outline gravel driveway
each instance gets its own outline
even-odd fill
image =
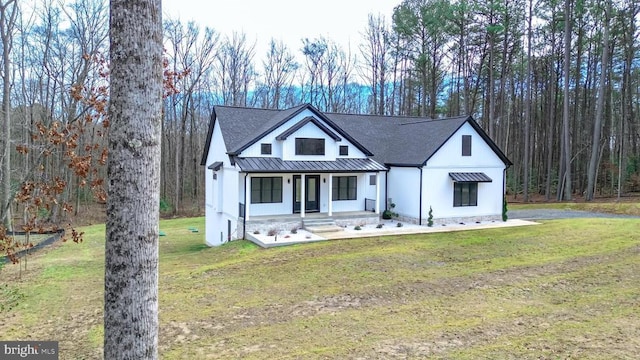
[[[626,215],[594,212],[575,210],[549,209],[525,209],[521,210],[508,210],[508,217],[511,219],[536,220],[573,218],[636,218],[640,219],[640,217],[631,215]]]

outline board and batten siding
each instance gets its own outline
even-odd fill
[[[445,169],[441,168],[427,168],[423,171],[430,176],[423,176],[423,219],[427,218],[430,206],[433,210],[433,215],[435,219],[448,218],[477,217],[500,216],[502,209],[502,196],[500,196],[503,190],[502,182],[503,174],[503,170],[496,168],[489,169],[449,168]],[[449,172],[466,172],[478,170],[483,172],[493,180],[491,183],[478,183],[478,189],[477,206],[469,206],[453,207],[453,201],[454,183],[449,176]]]
[[[237,226],[239,196],[237,183],[238,175],[238,171],[235,167],[231,165],[229,159],[226,155],[226,150],[219,125],[216,121],[212,135],[210,147],[208,152],[206,166],[208,166],[214,162],[219,161],[223,162],[221,169],[217,171],[217,179],[213,178],[214,171],[207,168],[205,172],[205,240],[208,246],[217,246],[227,241],[228,237],[228,220],[232,221],[231,230],[231,236],[233,240],[237,238],[236,230]],[[221,158],[215,158],[215,156],[221,156]]]
[[[504,188],[504,169],[507,167],[470,124],[465,123],[428,161],[424,168],[423,185],[423,219],[427,217],[430,205],[433,210],[434,219],[443,218],[482,217],[500,216],[502,212],[502,203]],[[477,206],[453,207],[453,195],[454,183],[449,176],[449,172],[483,172],[493,180],[489,183],[478,183],[478,197]],[[471,156],[462,156],[462,135],[471,135]]]
[[[366,155],[351,143],[337,133],[334,133],[342,138],[338,143],[322,130],[312,123],[307,123],[288,137],[283,141],[276,140],[276,137],[309,116],[313,116],[312,111],[306,110],[291,119],[263,137],[243,151],[241,157],[271,157],[280,158],[286,161],[299,160],[322,161],[334,161],[337,157],[348,158],[366,158]],[[320,138],[325,139],[325,156],[311,155],[303,156],[299,155],[295,155],[295,137],[302,138]],[[261,144],[268,143],[272,145],[272,155],[261,155]],[[344,145],[349,147],[349,155],[345,156],[339,156],[339,146]],[[318,121],[332,131],[334,130],[328,125],[318,118]]]
[[[333,201],[332,206],[333,212],[360,211],[364,209],[364,201],[366,190],[365,180],[368,185],[368,177],[361,173],[359,174],[333,174],[334,180],[335,182],[335,177],[344,176],[357,176],[357,196],[356,200],[337,200]],[[327,177],[326,192],[322,194],[323,203],[329,201],[328,194],[328,174]],[[321,210],[324,212],[325,210]]]
[[[402,167],[392,166],[388,173],[388,182],[389,182],[387,198],[396,205],[394,211],[402,217],[418,219],[419,215],[420,199],[419,195],[420,183],[420,169],[416,167]],[[385,207],[381,205],[381,210]],[[390,203],[386,205],[390,206]]]
[[[277,215],[292,214],[293,210],[293,180],[291,174],[263,173],[253,173],[249,175],[249,179],[264,177],[282,177],[282,202],[272,203],[251,203],[251,192],[249,188],[247,193],[246,200],[249,204],[249,216]],[[244,194],[244,188],[245,174],[241,172],[239,182],[241,185],[239,193]],[[247,184],[251,185],[251,179]],[[244,203],[244,198],[240,202]]]

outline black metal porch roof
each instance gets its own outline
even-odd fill
[[[453,181],[458,182],[492,182],[492,179],[483,172],[450,172],[449,175]]]
[[[267,157],[247,157],[245,158],[236,158],[236,163],[243,172],[287,173],[293,172],[302,173],[308,173],[312,172],[317,173],[325,173],[334,172],[338,173],[355,172],[373,172],[386,171],[388,168],[369,158],[339,158],[334,161],[285,161],[279,158]]]

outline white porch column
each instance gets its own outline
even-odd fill
[[[376,189],[375,208],[375,212],[376,214],[380,214],[380,172],[376,172]]]
[[[301,186],[300,184],[301,190],[301,197],[300,212],[301,218],[305,218],[306,192],[305,175],[303,172],[301,175]]]
[[[245,178],[245,212],[244,217],[245,221],[248,221],[249,219],[250,208],[251,198],[250,175],[248,174]]]
[[[332,215],[332,188],[333,174],[330,173],[328,176],[329,179],[328,184],[328,216],[331,217]]]

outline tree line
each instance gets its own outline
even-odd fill
[[[514,163],[507,173],[509,195],[526,200],[535,193],[550,199],[592,198],[599,195],[620,196],[640,190],[639,116],[640,106],[639,3],[632,1],[596,0],[406,0],[398,2],[391,19],[371,13],[357,49],[347,49],[323,36],[290,44],[272,38],[265,54],[256,54],[256,43],[241,32],[221,34],[215,28],[164,16],[164,72],[170,84],[164,99],[162,123],[161,207],[164,212],[200,212],[203,205],[204,169],[199,165],[212,107],[216,104],[281,109],[309,102],[321,111],[439,118],[471,114]],[[0,0],[0,73],[2,77],[0,202],[0,217],[5,225],[28,218],[57,222],[68,212],[75,213],[96,201],[104,203],[104,164],[107,153],[109,65],[104,55],[108,53],[108,8],[102,0],[43,1],[28,9],[15,0]],[[14,205],[16,196],[31,203],[28,207]],[[37,201],[47,195],[52,201]]]

